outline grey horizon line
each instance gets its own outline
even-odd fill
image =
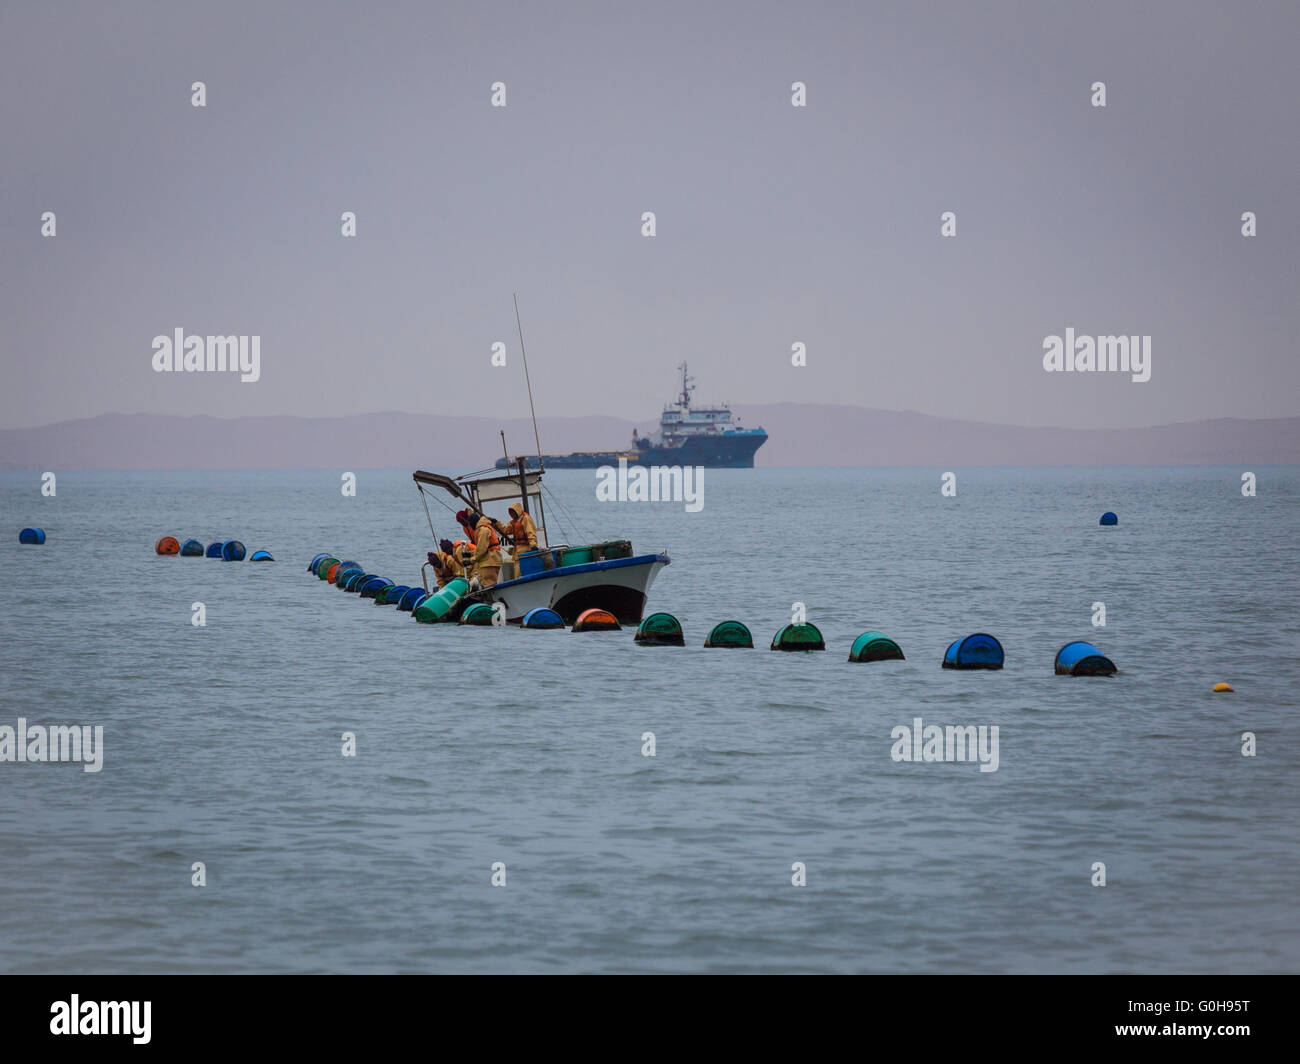
[[[1076,427],[1051,424],[1029,424],[978,420],[973,418],[930,413],[920,410],[862,406],[858,404],[815,401],[782,400],[774,402],[742,403],[735,405],[754,407],[832,407],[874,414],[909,415],[937,420],[1000,428],[1095,433],[1126,433],[1178,426],[1189,426],[1228,421],[1251,423],[1300,419],[1300,413],[1255,417],[1224,415],[1130,426],[1106,427]],[[453,419],[471,419],[490,422],[529,421],[526,414],[500,418],[485,414],[456,414],[388,409],[337,414],[255,413],[224,416],[204,413],[189,414],[151,411],[111,411],[31,425],[0,426],[0,432],[34,431],[87,422],[109,417],[151,417],[190,420],[202,418],[218,421],[263,420],[281,419],[307,421],[339,420],[381,416],[393,416]],[[610,413],[541,415],[537,421],[607,419],[649,423],[655,418],[639,418]]]

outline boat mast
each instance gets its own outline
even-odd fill
[[[530,378],[526,358],[526,353],[517,298],[517,293],[513,293],[513,298],[522,357],[530,406],[530,410],[534,431],[539,473],[539,478],[544,473],[544,469]],[[547,533],[539,481],[538,506],[543,538],[549,546],[549,537]],[[522,505],[527,513],[528,499],[525,479],[523,475],[524,463],[520,460]]]

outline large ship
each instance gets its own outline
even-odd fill
[[[617,464],[620,459],[647,465],[701,466],[711,468],[753,468],[755,452],[769,437],[763,428],[747,429],[741,427],[727,406],[692,407],[691,396],[696,387],[684,361],[678,367],[681,373],[681,390],[675,402],[665,406],[657,432],[642,438],[634,428],[631,449],[619,451],[584,451],[540,456],[544,468],[592,468]],[[538,455],[527,458],[529,468],[539,468]],[[503,458],[496,460],[496,468],[509,468],[512,463]]]

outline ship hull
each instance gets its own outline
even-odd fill
[[[605,466],[616,466],[621,458],[632,464],[670,466],[699,466],[707,468],[753,468],[755,453],[768,438],[765,432],[753,430],[690,437],[676,447],[657,447],[653,445],[630,451],[598,451],[542,456],[546,469],[593,469]],[[528,468],[538,468],[537,456],[528,458]],[[496,461],[497,468],[509,468],[509,464],[503,458]]]

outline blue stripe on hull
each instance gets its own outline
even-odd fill
[[[670,564],[670,559],[665,553],[637,556],[629,558],[613,559],[551,569],[495,584],[492,589],[515,587],[540,580],[553,580],[557,577],[609,570],[625,567],[657,563]]]

